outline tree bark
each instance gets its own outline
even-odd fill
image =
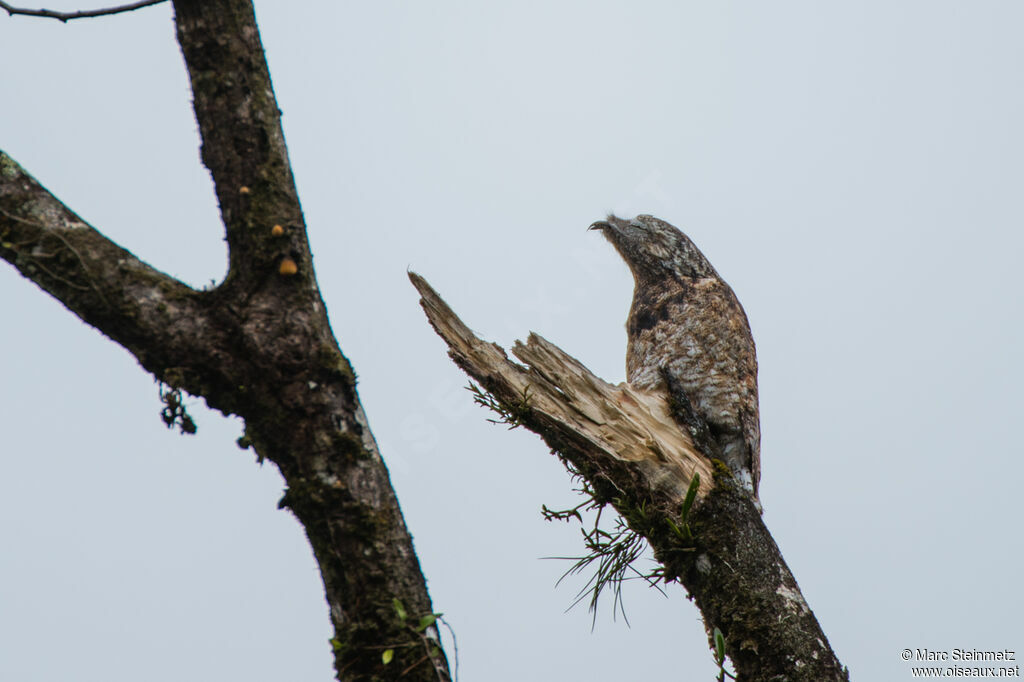
[[[179,0],[174,3],[178,36],[191,81],[202,142],[202,160],[213,176],[229,248],[229,271],[223,283],[210,291],[197,291],[144,263],[79,218],[7,156],[0,151],[0,256],[81,318],[132,352],[145,369],[170,387],[203,397],[210,407],[245,419],[243,443],[278,466],[288,486],[279,506],[289,508],[303,524],[319,564],[334,630],[335,663],[339,680],[448,680],[447,662],[430,615],[434,611],[386,469],[358,399],[353,371],[333,336],[316,281],[305,228],[252,5],[249,0]]]
[[[525,365],[511,361],[499,346],[479,340],[421,276],[409,273],[430,323],[449,346],[450,358],[485,389],[505,420],[537,432],[569,468],[587,481],[597,503],[611,504],[633,531],[647,540],[662,566],[659,578],[682,583],[701,611],[711,641],[716,628],[724,635],[726,650],[742,682],[848,680],[848,673],[837,659],[750,496],[735,482],[727,466],[705,454],[714,452],[706,427],[687,405],[669,405],[664,396],[640,391],[628,385],[612,386],[590,373],[581,363],[533,333],[524,344],[517,341],[511,352]],[[685,512],[694,474],[699,475],[695,501]]]

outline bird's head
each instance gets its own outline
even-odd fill
[[[658,280],[668,277],[683,278],[699,278],[717,276],[715,270],[689,238],[671,224],[649,215],[639,215],[630,221],[610,215],[605,220],[593,223],[589,229],[600,230],[625,260],[637,281]]]

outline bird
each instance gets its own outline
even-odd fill
[[[626,327],[628,336],[626,362],[628,384],[637,389],[666,393],[666,397],[686,406],[706,424],[717,453],[759,508],[758,489],[760,478],[760,436],[756,350],[746,313],[729,285],[720,276],[698,247],[680,229],[651,215],[639,215],[630,221],[609,214],[605,220],[594,222],[589,229],[601,231],[629,266],[634,278],[634,293]]]

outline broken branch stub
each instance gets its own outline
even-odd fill
[[[582,363],[533,332],[524,343],[517,341],[511,352],[524,364],[513,362],[499,345],[478,339],[422,277],[410,271],[408,276],[421,295],[421,304],[432,326],[448,346],[451,359],[502,404],[524,414],[522,423],[543,437],[545,441],[583,471],[601,472],[602,479],[621,489],[645,490],[671,504],[682,504],[694,472],[700,475],[699,496],[705,495],[713,485],[712,463],[695,448],[692,438],[671,416],[665,397],[633,388],[625,384],[611,385],[590,372]]]

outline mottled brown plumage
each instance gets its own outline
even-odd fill
[[[627,377],[630,384],[641,389],[666,391],[678,401],[687,402],[695,413],[705,421],[724,461],[756,498],[760,474],[760,440],[755,347],[744,310],[734,294],[691,240],[671,225],[650,215],[641,215],[630,221],[611,216],[590,226],[601,230],[622,256],[635,276],[635,291],[628,320]]]

